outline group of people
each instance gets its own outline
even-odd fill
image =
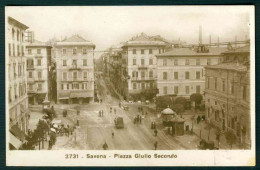
[[[199,116],[201,115],[199,115],[196,120],[197,124],[201,123],[199,122],[205,120],[205,115]]]
[[[101,109],[99,112],[99,117],[103,117],[104,113],[103,109],[102,111]]]
[[[111,106],[110,108],[110,112],[111,114],[113,110]],[[114,108],[114,114],[116,114],[116,108]]]
[[[137,123],[141,124],[142,123],[142,119],[141,115],[138,115],[134,117],[134,124],[139,124]]]

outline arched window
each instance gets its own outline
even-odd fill
[[[15,37],[14,39],[15,35],[15,31],[12,27],[12,38],[14,41]]]
[[[19,29],[17,32],[17,41],[19,41],[20,35]]]

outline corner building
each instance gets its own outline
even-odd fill
[[[9,120],[6,122],[9,123],[10,137],[10,144],[9,142],[10,149],[19,149],[19,147],[15,141],[19,141],[23,142],[25,139],[25,135],[28,131],[29,117],[28,103],[27,88],[26,65],[25,48],[26,44],[25,37],[25,32],[29,27],[11,17],[7,17],[6,34],[6,58],[7,62],[6,71],[7,72],[6,79],[6,87],[8,91],[7,96],[8,96],[7,100],[8,104],[7,112],[9,115]],[[18,140],[13,139],[17,138]]]
[[[206,117],[207,120],[213,123],[221,129],[221,130],[226,131],[230,130],[234,132],[238,139],[238,143],[242,145],[246,148],[250,148],[251,143],[251,139],[250,104],[250,45],[223,52],[224,58],[223,63],[217,65],[211,66],[206,66],[206,91],[205,95]]]
[[[146,96],[147,101],[148,100],[156,96],[157,90],[156,80],[157,78],[157,59],[155,55],[159,54],[164,52],[167,45],[164,41],[159,40],[152,36],[149,36],[141,32],[141,35],[134,37],[130,40],[126,42],[122,46],[123,51],[122,52],[122,63],[123,71],[124,75],[128,75],[124,79],[123,94],[125,94],[125,98],[129,100],[139,100],[142,96]]]
[[[57,66],[57,99],[58,103],[75,104],[89,103],[94,101],[94,53],[95,45],[89,41],[85,40],[85,39],[78,35],[74,35],[69,38],[55,44],[55,49]]]

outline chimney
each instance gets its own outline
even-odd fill
[[[200,24],[199,29],[199,44],[202,44],[202,28]]]

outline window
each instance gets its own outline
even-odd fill
[[[37,66],[41,66],[41,59],[37,59]]]
[[[136,59],[133,59],[133,65],[136,65]]]
[[[87,80],[87,72],[84,72],[83,75],[83,79],[86,80]]]
[[[145,79],[145,72],[143,70],[141,73],[141,79]]]
[[[87,89],[87,84],[83,84],[85,85],[85,89]]]
[[[37,54],[41,54],[41,49],[37,49]]]
[[[17,55],[20,56],[20,48],[18,44],[17,47]]]
[[[74,48],[73,51],[73,55],[76,55],[77,53],[77,49]]]
[[[17,41],[19,41],[20,33],[21,32],[17,31]]]
[[[174,79],[177,80],[178,78],[178,72],[174,72]]]
[[[200,79],[200,71],[197,71],[196,74],[196,79]]]
[[[189,86],[186,86],[185,88],[186,94],[189,94]]]
[[[87,66],[87,59],[83,59],[83,66]]]
[[[243,100],[246,100],[247,91],[246,93],[247,89],[246,86],[243,86]]]
[[[145,83],[141,83],[142,89],[145,89]]]
[[[63,60],[63,66],[67,66],[67,60]]]
[[[66,49],[62,49],[62,54],[65,55],[66,55]]]
[[[225,92],[226,84],[225,85],[225,80],[222,80],[222,91]]]
[[[63,81],[67,81],[67,72],[63,72]]]
[[[136,83],[133,83],[133,89],[136,89]]]
[[[219,65],[222,61],[222,59],[220,58],[218,58],[218,63]]]
[[[141,49],[141,54],[144,54],[144,49]]]
[[[161,53],[161,49],[159,49],[159,55]]]
[[[132,72],[132,77],[135,77],[135,71]]]
[[[190,64],[189,59],[186,59],[185,61],[185,65],[189,65]]]
[[[13,44],[13,56],[15,56],[15,44]]]
[[[165,94],[166,96],[167,92],[167,87],[166,85],[163,89],[163,94]]]
[[[178,94],[178,89],[179,91],[178,87],[179,86],[174,86],[174,94]]]
[[[152,82],[150,82],[150,88],[153,88],[154,87],[154,83]]]
[[[232,81],[230,87],[230,89],[231,87],[230,92],[233,96],[234,92],[234,83]]]
[[[185,79],[189,79],[189,72],[185,72]]]
[[[145,64],[145,60],[143,59],[141,59],[141,65],[144,66]]]
[[[198,86],[200,85],[196,86],[196,93],[200,93],[200,86]]]
[[[73,80],[77,80],[77,72],[73,72]]]
[[[215,90],[217,90],[217,77],[215,77],[214,80],[215,85],[214,86]]]
[[[8,46],[9,50],[9,56],[11,56],[11,44],[9,42]]]
[[[196,61],[196,65],[200,65],[200,58],[197,58]]]
[[[79,84],[73,84],[73,89],[79,89]]]
[[[178,59],[174,59],[174,65],[177,66],[178,64]]]
[[[42,72],[40,70],[38,73],[38,80],[41,80],[42,78]]]
[[[84,48],[83,51],[83,55],[86,55],[87,53],[87,49]]]
[[[32,91],[33,89],[33,85],[31,84],[29,84],[29,90]]]
[[[209,83],[210,79],[208,76],[206,79],[206,88],[209,89],[210,87],[209,88],[210,85],[210,81]]]
[[[39,83],[38,86],[38,91],[41,91],[42,89],[42,84]]]
[[[217,110],[215,110],[215,121],[219,121],[220,117],[219,119],[219,111]]]
[[[77,67],[77,60],[73,60],[72,63],[72,67],[75,68]]]
[[[65,85],[61,84],[61,90],[64,90],[64,86]]]
[[[153,70],[149,71],[149,77],[152,78],[153,78],[153,71],[151,71]]]
[[[167,59],[163,59],[163,66],[167,66]]]
[[[149,54],[153,54],[153,50],[151,49],[149,49]]]
[[[67,90],[69,90],[69,84],[67,84]]]
[[[167,72],[163,72],[163,80],[167,80]]]
[[[29,74],[29,78],[33,78],[33,74],[31,73],[34,73],[30,71]]]
[[[12,27],[12,38],[14,41],[15,37],[15,31]]]
[[[24,46],[21,46],[21,51],[23,57],[24,55]]]
[[[133,49],[133,54],[136,54],[136,49]]]
[[[211,65],[211,59],[209,57],[207,60],[207,65]]]
[[[149,65],[153,65],[153,59],[149,59]]]
[[[28,54],[32,55],[30,54],[32,54],[32,49],[28,49]]]

